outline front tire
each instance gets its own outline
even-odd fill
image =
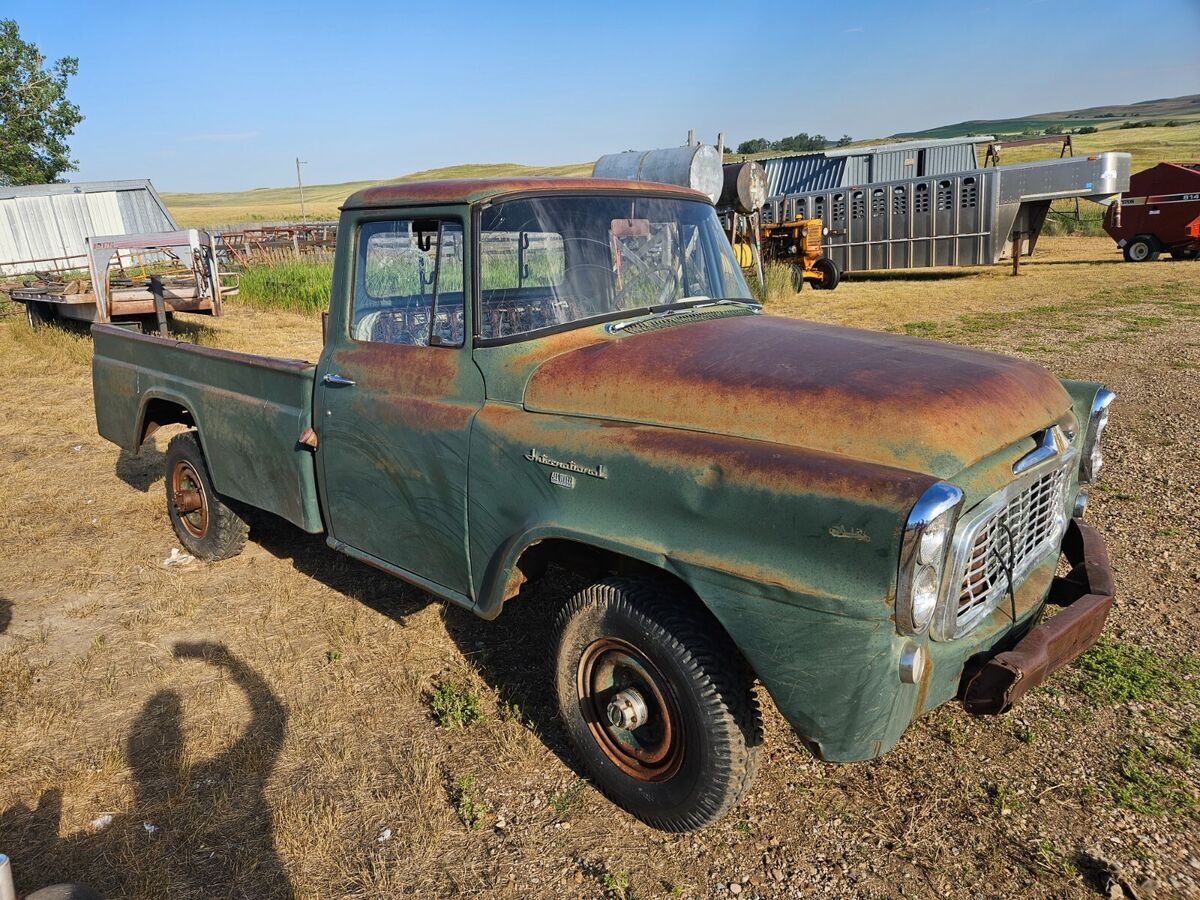
[[[168,514],[174,531],[186,550],[192,555],[205,560],[222,560],[238,555],[243,549],[248,533],[248,525],[215,491],[195,431],[189,431],[172,437],[166,453],[166,493]]]
[[[821,276],[820,280],[813,282],[814,289],[831,290],[835,289],[840,282],[840,272],[836,264],[830,259],[826,257],[821,257],[814,262],[813,267]]]
[[[791,266],[791,276],[793,289],[797,294],[802,291],[805,281],[804,274],[805,270],[802,265],[796,264]]]
[[[1200,258],[1200,249],[1194,248],[1175,248],[1170,251],[1172,258],[1181,261],[1188,261]]]
[[[1124,256],[1126,261],[1137,262],[1156,261],[1160,255],[1153,238],[1143,235],[1133,238],[1124,248]]]
[[[652,827],[674,832],[694,831],[716,821],[731,809],[748,790],[757,768],[762,722],[753,691],[753,675],[732,642],[703,608],[697,608],[693,599],[667,583],[641,578],[612,578],[594,584],[569,599],[556,620],[556,691],[560,715],[579,760],[598,788],[613,801]]]

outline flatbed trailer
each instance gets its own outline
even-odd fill
[[[765,225],[804,219],[822,219],[826,230],[822,251],[843,272],[952,266],[979,266],[1032,254],[1052,201],[1080,197],[1110,204],[1130,185],[1130,154],[1107,152],[1084,157],[1073,157],[813,191],[769,198],[761,216]]]
[[[236,274],[220,271],[215,242],[208,233],[197,228],[178,231],[133,235],[87,237],[86,275],[71,272],[39,275],[38,281],[6,289],[13,301],[24,304],[31,325],[35,327],[57,319],[63,319],[97,323],[147,323],[156,316],[155,299],[149,276],[158,275],[165,314],[184,313],[221,316],[223,299],[238,292]]]

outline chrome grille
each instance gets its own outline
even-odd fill
[[[1061,466],[1030,479],[1026,485],[997,506],[979,522],[963,563],[955,631],[961,634],[968,625],[993,608],[1009,588],[1010,567],[1015,587],[1026,574],[1056,548],[1065,523],[1064,496],[1067,485],[1067,467]]]

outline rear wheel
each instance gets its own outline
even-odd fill
[[[1124,248],[1124,256],[1127,261],[1134,262],[1153,261],[1158,258],[1159,252],[1153,238],[1144,235],[1140,235],[1131,240]]]
[[[174,436],[168,446],[166,457],[166,490],[168,514],[177,537],[190,554],[206,560],[219,560],[236,556],[243,549],[248,531],[247,523],[215,492],[195,431],[190,431]]]
[[[611,578],[588,587],[570,599],[557,616],[556,691],[560,714],[579,759],[598,788],[619,805],[652,827],[678,832],[699,829],[723,816],[748,790],[756,770],[761,740],[761,722],[748,667],[728,637],[695,601],[667,584],[650,579]]]
[[[813,283],[814,289],[831,290],[835,289],[840,282],[840,271],[834,262],[830,258],[822,257],[815,261],[813,267],[822,277]]]

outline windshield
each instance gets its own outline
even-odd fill
[[[723,299],[751,301],[750,293],[713,207],[701,201],[647,197],[589,195],[518,199],[497,203],[482,210],[479,242],[482,338],[497,338],[598,317],[640,312],[650,308]]]

